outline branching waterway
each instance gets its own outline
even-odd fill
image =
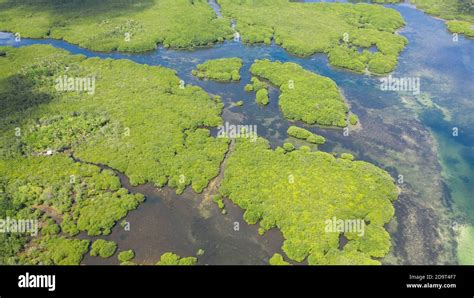
[[[361,75],[329,67],[326,55],[319,54],[306,58],[294,57],[278,46],[249,46],[236,42],[228,42],[209,48],[192,51],[159,50],[141,54],[109,53],[96,53],[59,40],[15,39],[11,33],[0,33],[0,45],[25,46],[33,44],[47,44],[89,57],[127,59],[143,64],[173,68],[186,83],[200,86],[209,93],[221,95],[226,106],[223,115],[224,121],[234,124],[257,125],[259,135],[268,139],[274,147],[283,144],[287,138],[286,131],[290,124],[282,115],[278,106],[278,89],[270,89],[270,105],[262,107],[255,103],[255,93],[245,93],[244,87],[250,80],[249,68],[255,59],[267,59],[298,63],[308,70],[331,78],[337,83],[354,112],[360,117],[361,127],[350,131],[348,136],[338,129],[326,129],[299,124],[318,134],[325,136],[328,141],[320,150],[353,153],[357,158],[371,162],[387,170],[399,183],[401,194],[396,204],[396,217],[387,228],[393,239],[393,251],[382,261],[387,264],[417,264],[474,263],[473,241],[474,237],[474,131],[473,70],[474,42],[461,36],[455,41],[442,20],[433,18],[408,5],[389,5],[401,13],[407,24],[399,33],[408,38],[409,44],[400,57],[399,64],[392,78],[420,78],[420,94],[382,91],[378,77]],[[195,255],[198,249],[204,249],[205,253],[200,259],[201,264],[264,264],[273,253],[280,251],[282,236],[277,230],[260,237],[255,226],[248,226],[243,222],[241,209],[226,201],[227,216],[220,214],[220,210],[212,204],[203,206],[204,195],[197,195],[188,189],[183,195],[178,196],[170,189],[159,190],[151,185],[132,187],[123,175],[119,174],[124,186],[132,192],[145,194],[147,200],[137,210],[130,212],[126,219],[130,223],[131,231],[126,231],[118,224],[107,238],[114,240],[121,249],[135,249],[138,262],[147,263],[156,261],[163,252],[172,251],[184,256]],[[196,65],[211,58],[240,57],[244,63],[241,82],[229,84],[198,80],[190,74]],[[86,257],[84,264],[104,263],[116,261]],[[230,103],[241,100],[245,103],[241,108]],[[234,222],[240,222],[240,231],[234,231]]]

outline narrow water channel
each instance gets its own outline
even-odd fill
[[[211,199],[206,190],[201,194],[197,195],[189,188],[181,195],[177,195],[173,189],[166,187],[158,189],[152,183],[132,187],[127,176],[109,167],[102,165],[95,165],[101,168],[114,171],[120,179],[122,186],[134,194],[139,193],[144,195],[146,199],[136,210],[130,212],[125,220],[127,224],[123,226],[118,224],[114,227],[111,234],[107,236],[91,237],[83,233],[78,237],[91,240],[102,239],[117,242],[119,251],[133,249],[136,255],[134,263],[150,265],[155,264],[163,253],[172,252],[184,257],[197,255],[198,250],[203,250],[204,254],[198,257],[198,264],[205,265],[242,265],[267,264],[270,257],[275,253],[281,253],[281,246],[284,239],[280,231],[276,229],[269,230],[262,236],[258,235],[258,227],[254,225],[248,225],[243,220],[243,211],[229,200],[225,200],[225,216]],[[120,262],[115,258],[104,259],[87,255],[81,264],[95,265],[116,264]],[[73,158],[77,162],[84,163],[83,161]]]

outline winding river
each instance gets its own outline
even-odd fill
[[[278,107],[278,89],[270,89],[270,104],[264,108],[255,103],[254,93],[244,93],[244,87],[250,80],[249,68],[254,60],[263,58],[297,63],[309,70],[331,78],[337,83],[355,113],[359,115],[362,126],[345,137],[342,130],[306,126],[312,131],[324,136],[329,140],[320,150],[352,153],[359,159],[371,162],[387,170],[399,183],[401,194],[395,204],[396,217],[387,227],[393,239],[393,250],[382,262],[389,264],[474,264],[474,116],[474,84],[474,42],[461,36],[455,42],[442,20],[431,17],[407,4],[387,5],[401,12],[407,24],[399,33],[408,38],[409,44],[400,57],[399,64],[392,77],[417,77],[421,79],[420,94],[381,91],[379,77],[355,74],[329,66],[326,55],[317,54],[307,58],[294,57],[278,46],[246,45],[236,42],[226,42],[213,47],[191,51],[179,51],[160,48],[152,52],[140,54],[112,53],[96,53],[59,40],[22,39],[18,43],[11,33],[0,33],[0,45],[23,46],[34,44],[47,44],[89,57],[127,59],[143,64],[173,68],[185,82],[200,86],[210,94],[221,95],[226,105],[223,115],[224,120],[234,124],[257,125],[259,135],[268,139],[274,147],[285,142],[287,129],[290,124],[282,115]],[[195,255],[198,249],[206,251],[200,259],[200,264],[266,264],[273,253],[279,252],[283,238],[277,229],[262,236],[258,235],[256,226],[249,226],[243,222],[241,209],[226,201],[227,215],[221,215],[215,204],[207,204],[205,195],[197,195],[188,189],[181,197],[168,188],[159,190],[150,185],[132,187],[123,175],[119,174],[123,184],[132,192],[141,192],[148,198],[137,210],[130,212],[126,219],[130,224],[131,231],[126,231],[118,224],[106,239],[115,240],[121,249],[134,249],[139,263],[155,263],[163,252],[172,251],[184,256]],[[242,81],[226,84],[209,81],[200,81],[190,74],[197,64],[211,58],[238,57],[243,58]],[[111,264],[117,261],[113,258],[108,260],[86,257],[83,264]],[[244,100],[243,107],[233,107],[231,102]],[[241,226],[237,232],[234,228],[236,221]]]

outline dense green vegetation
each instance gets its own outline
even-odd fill
[[[281,92],[279,99],[279,105],[285,117],[296,121],[300,120],[310,124],[317,124],[329,126],[336,126],[343,127],[347,126],[347,119],[348,107],[341,95],[335,82],[328,78],[316,74],[306,70],[297,64],[291,63],[272,62],[268,60],[256,60],[250,69],[253,75],[269,80],[273,84],[279,87]]]
[[[424,11],[429,14],[448,20],[446,23],[449,31],[456,33],[464,34],[468,37],[474,38],[474,31],[473,27],[474,21],[474,3],[470,0],[411,0],[410,3],[416,5],[416,7]],[[402,0],[375,0],[374,3],[398,3],[403,2]]]
[[[46,218],[43,223],[41,230],[42,235],[50,235],[48,236],[56,235],[60,233],[60,228],[56,221],[50,218]]]
[[[474,38],[474,6],[471,0],[414,0],[410,2],[420,9],[431,15],[437,16],[446,20],[448,30],[452,32],[466,35],[467,37]]]
[[[108,121],[106,117],[84,113],[83,115],[76,113],[64,115],[58,115],[41,119],[31,124],[28,128],[28,133],[24,139],[24,152],[31,153],[40,153],[47,150],[60,151],[70,148],[78,143],[88,136],[106,125]]]
[[[396,67],[398,54],[405,47],[406,39],[393,33],[405,23],[397,11],[374,5],[365,4],[295,3],[284,0],[269,0],[247,1],[219,0],[225,18],[217,18],[214,12],[205,0],[141,0],[133,2],[126,0],[85,1],[65,0],[61,1],[45,0],[35,2],[27,1],[0,0],[0,29],[17,33],[24,37],[43,38],[50,37],[67,41],[97,51],[121,51],[140,52],[155,49],[158,43],[175,48],[189,48],[207,45],[233,37],[233,31],[230,25],[230,18],[237,19],[237,30],[241,33],[243,42],[270,44],[272,39],[293,54],[305,56],[319,52],[330,53],[330,63],[335,66],[342,67],[358,72],[369,71],[378,74],[390,72]],[[377,46],[379,52],[375,54],[365,51],[358,53],[357,47],[367,48],[373,45]],[[369,42],[369,46],[360,45],[353,41],[352,36],[362,36]],[[225,75],[221,75],[218,80],[224,80]],[[238,80],[236,75],[232,80]]]
[[[182,258],[174,253],[168,252],[169,253],[165,253],[161,256],[160,261],[157,262],[156,265],[195,265],[198,261],[196,257],[188,257]]]
[[[357,115],[353,114],[352,113],[349,117],[349,122],[351,125],[355,125],[359,123],[359,119]]]
[[[135,254],[133,250],[126,250],[128,251],[123,251],[118,254],[118,259],[121,263],[125,263],[131,261],[135,256]]]
[[[261,228],[267,230],[277,226],[281,231],[285,239],[283,249],[289,258],[299,262],[307,259],[309,264],[379,264],[374,258],[384,257],[390,249],[390,237],[383,226],[390,221],[394,214],[392,202],[399,195],[392,178],[384,171],[366,162],[336,158],[330,154],[322,152],[312,152],[300,149],[289,152],[282,150],[271,150],[268,141],[259,138],[255,143],[244,139],[236,140],[235,146],[227,161],[227,166],[221,186],[220,192],[245,210],[244,219],[251,224],[259,223]],[[358,219],[365,221],[365,232],[362,236],[348,231],[342,233],[327,233],[325,222],[334,218],[349,220]],[[342,250],[339,249],[339,234],[343,235],[349,240]]]
[[[404,20],[397,11],[376,5],[364,4],[314,3],[300,3],[283,0],[265,0],[245,1],[219,0],[224,15],[237,20],[237,30],[241,33],[243,41],[249,43],[269,43],[271,39],[294,55],[307,56],[319,52],[328,54],[332,65],[360,72],[368,71],[378,74],[388,73],[395,69],[398,56],[408,41],[403,37],[394,32],[404,25]],[[358,52],[357,47],[370,48],[374,44],[379,52],[373,54],[368,51]]]
[[[468,0],[412,0],[411,2],[416,5],[416,7],[423,10],[429,14],[435,15],[447,20],[462,20],[472,22],[474,22],[474,16],[473,12],[474,8],[472,2]]]
[[[474,6],[471,0],[415,0],[411,1],[418,8],[429,14],[440,17],[447,20],[447,27],[450,32],[464,34],[469,37],[474,38],[474,31],[473,27],[474,23]]]
[[[464,34],[469,37],[474,37],[474,29],[471,27],[474,22],[474,6],[471,0],[411,0],[410,3],[429,14],[440,17],[449,21],[445,23],[448,25],[448,30],[454,33],[459,33]],[[382,4],[387,3],[399,3],[404,2],[401,0],[376,0],[373,2]]]
[[[174,71],[163,68],[138,65],[129,61],[86,59],[82,56],[73,56],[49,46],[31,46],[15,49],[7,46],[0,49],[8,54],[3,58],[0,73],[0,157],[0,212],[10,216],[39,218],[43,226],[41,237],[31,242],[33,246],[47,247],[49,242],[60,250],[71,242],[65,235],[73,236],[83,231],[91,235],[107,235],[113,226],[145,199],[141,194],[133,195],[121,187],[120,180],[113,172],[94,165],[73,161],[71,154],[83,161],[107,165],[125,173],[135,185],[151,181],[159,187],[167,184],[181,193],[188,184],[200,192],[219,171],[219,166],[227,149],[227,139],[210,137],[209,128],[221,124],[220,115],[223,105],[218,98],[212,99],[202,89],[192,86],[182,87]],[[83,250],[64,248],[65,253],[71,251],[75,255],[59,257],[48,255],[45,249],[36,249],[21,259],[16,258],[30,238],[24,235],[1,234],[2,263],[33,262],[58,262],[62,264],[79,262],[81,258],[76,255]],[[93,96],[79,92],[62,92],[54,89],[56,79],[67,72],[68,76],[94,76],[98,83]],[[60,223],[61,237],[53,236],[59,232]]]
[[[291,151],[295,150],[295,146],[291,143],[284,143],[282,147],[285,151],[291,152]]]
[[[232,106],[240,107],[244,105],[244,101],[242,100],[232,103]]]
[[[326,140],[325,138],[319,135],[313,133],[305,129],[294,126],[290,126],[287,131],[288,135],[292,136],[299,139],[305,140],[311,143],[318,144],[323,144],[327,141]]]
[[[251,79],[251,83],[246,85],[245,87],[245,91],[248,92],[255,91],[256,93],[256,102],[259,104],[263,105],[267,105],[269,102],[269,100],[268,87],[266,83],[261,81],[256,77],[252,77]]]
[[[209,60],[202,64],[197,65],[197,69],[193,70],[191,73],[201,79],[207,79],[226,82],[227,81],[240,81],[240,70],[243,65],[241,58],[222,58],[218,59]]]
[[[447,26],[448,30],[454,33],[458,33],[463,34],[471,38],[474,38],[474,32],[473,23],[472,23],[465,21],[458,21],[452,20],[454,21],[449,21],[447,22]]]
[[[50,37],[67,41],[92,50],[103,51],[109,51],[116,50],[121,51],[140,52],[155,49],[158,42],[166,47],[183,48],[202,46],[222,41],[227,38],[232,38],[232,32],[229,21],[225,19],[218,19],[206,0],[104,0],[100,1],[90,0],[79,1],[73,0],[51,0],[29,1],[0,0],[0,30],[20,33],[22,37],[41,38]]]
[[[367,70],[372,73],[377,74],[384,74],[393,71],[397,65],[397,58],[399,54],[405,47],[408,42],[405,37],[387,32],[379,32],[374,29],[358,29],[358,30],[348,33],[347,38],[341,45],[331,50],[328,54],[329,61],[332,65],[350,69],[356,72],[363,73]],[[378,51],[373,53],[364,48],[369,48],[375,45]],[[360,47],[365,49],[361,52],[357,51]]]
[[[245,90],[248,92],[253,91],[257,92],[263,89],[267,89],[268,87],[266,83],[261,81],[257,78],[256,77],[252,77],[251,80],[251,84],[246,85]]]
[[[374,0],[371,2],[379,4],[394,4],[399,3],[404,1],[402,0]]]
[[[91,247],[90,254],[92,256],[99,256],[103,258],[108,258],[112,256],[115,252],[117,248],[117,246],[115,242],[111,241],[107,241],[102,239],[97,239],[99,240],[94,241]]]
[[[344,159],[352,161],[354,160],[354,156],[352,154],[346,153],[342,153],[341,156],[342,159]]]
[[[97,165],[104,165],[125,173],[133,186],[150,182],[159,187],[168,185],[181,194],[188,185],[200,193],[219,172],[219,167],[228,149],[228,139],[210,137],[210,128],[220,125],[223,104],[218,96],[213,99],[199,87],[182,85],[174,71],[161,67],[140,65],[124,60],[87,59],[81,55],[73,56],[49,46],[32,46],[22,48],[0,47],[0,215],[21,218],[35,218],[41,222],[41,234],[36,239],[25,235],[0,234],[0,264],[79,264],[89,247],[89,241],[70,238],[81,232],[94,236],[109,234],[114,225],[144,200],[144,196],[129,194],[113,171]],[[396,191],[386,172],[363,162],[353,162],[350,154],[342,155],[339,160],[328,154],[311,152],[310,147],[303,146],[298,150],[289,142],[271,152],[266,141],[260,139],[257,145],[246,141],[238,142],[230,158],[221,191],[245,210],[245,221],[261,224],[260,234],[272,227],[280,227],[286,239],[283,249],[292,260],[300,261],[308,257],[309,264],[378,263],[370,258],[385,256],[391,244],[383,226],[394,215],[391,201],[396,198]],[[202,45],[221,40],[229,35],[226,19],[217,20],[205,1],[142,0],[133,2],[109,1],[81,3],[77,1],[40,1],[44,7],[30,2],[0,1],[0,29],[22,32],[22,36],[62,38],[95,50],[141,51],[153,48],[157,41],[176,48]],[[325,5],[311,7],[306,14],[297,4],[289,4],[289,14],[302,11],[302,18],[318,16],[337,22],[348,17],[351,21],[338,30],[351,29],[349,41],[342,45],[334,43],[335,31],[327,30],[328,39],[314,40],[306,34],[315,30],[305,19],[300,28],[303,33],[292,37],[287,27],[268,27],[264,17],[252,23],[239,22],[239,30],[259,33],[244,35],[244,41],[269,43],[274,36],[288,51],[326,51],[332,64],[358,71],[366,68],[375,73],[390,72],[396,65],[396,60],[405,43],[392,32],[404,23],[389,9],[386,17],[377,19],[378,10],[369,5],[366,12],[355,5],[335,6],[335,12],[330,14]],[[251,71],[255,76],[245,90],[256,92],[256,100],[261,104],[268,104],[267,84],[256,77],[267,80],[281,89],[279,106],[287,119],[315,124],[344,127],[356,123],[334,81],[310,72],[295,64],[262,60],[254,62]],[[323,222],[332,216],[364,219],[368,224],[366,236],[344,233],[350,241],[342,250],[338,250],[338,235],[324,233]],[[241,59],[232,58],[207,61],[193,73],[198,77],[223,81],[240,79]],[[66,75],[72,77],[93,77],[97,82],[94,94],[55,91],[55,79]],[[115,243],[99,239],[92,244],[90,254],[106,258],[112,256],[117,248]],[[157,265],[190,265],[198,263],[195,257],[183,258],[169,252],[162,256]],[[324,138],[293,126],[287,133],[316,144],[324,144]],[[375,43],[380,52],[375,54],[366,51],[348,59],[344,55],[356,51],[354,47],[371,47]],[[117,255],[122,264],[131,264],[134,254],[132,250]],[[269,262],[275,264],[288,264],[276,253]],[[219,195],[213,198],[219,208],[224,209],[223,198]],[[130,6],[126,13],[119,12],[117,3]],[[301,37],[309,37],[308,45],[297,45]],[[260,10],[271,2],[255,1]],[[131,32],[130,41],[123,41],[121,36]],[[315,26],[321,29],[330,28],[317,21]],[[282,1],[275,1],[277,7],[282,8]]]
[[[86,231],[91,235],[108,234],[115,221],[126,215],[129,210],[135,209],[139,202],[143,200],[143,195],[131,195],[124,189],[120,189],[119,179],[111,171],[101,171],[98,167],[76,163],[64,155],[46,156],[33,156],[25,158],[14,158],[7,160],[0,160],[0,174],[8,180],[5,189],[7,198],[14,204],[25,208],[43,206],[50,208],[52,213],[64,214],[61,225],[63,232],[74,235],[82,231]],[[50,231],[46,234],[56,234]]]
[[[38,212],[32,212],[23,208],[21,203],[13,201],[11,197],[6,191],[7,182],[6,177],[0,174],[0,218],[5,219],[9,217],[13,219],[25,219],[32,218],[34,219],[38,217]],[[29,240],[27,235],[16,233],[0,233],[0,264],[6,264],[11,265],[19,263],[18,253]]]
[[[269,98],[267,89],[261,89],[256,92],[256,102],[259,104],[263,105],[267,105],[269,102]]]
[[[48,236],[36,239],[31,242],[26,250],[20,255],[21,261],[23,263],[35,265],[79,265],[84,255],[88,250],[89,244],[89,240],[70,239],[58,236],[53,236],[51,237]]]
[[[18,107],[17,98],[25,98],[30,101],[34,101],[45,96],[42,88],[50,91],[53,78],[61,73],[61,66],[79,65],[84,71],[98,76],[97,89],[94,96],[67,92],[55,92],[47,95],[49,99],[39,101],[40,106],[36,108],[29,101],[28,106],[33,106],[22,113],[14,113],[5,118],[4,123],[8,123],[4,131],[13,133],[5,133],[5,147],[9,152],[24,151],[28,148],[61,148],[72,146],[75,156],[83,160],[110,166],[128,175],[134,185],[151,182],[161,187],[167,183],[181,193],[188,184],[200,193],[210,179],[217,175],[220,163],[227,149],[227,139],[217,139],[210,137],[208,127],[216,126],[221,124],[222,103],[211,100],[202,89],[192,86],[181,88],[179,79],[172,70],[159,67],[142,66],[125,60],[116,61],[95,59],[85,59],[80,56],[68,56],[64,52],[47,47],[34,46],[15,50],[6,48],[9,53],[0,84],[5,86],[3,96],[7,111],[13,110],[12,106]],[[22,85],[13,83],[13,78],[17,79],[16,71],[23,68],[20,61],[27,61],[37,51],[37,60],[41,60],[44,65],[52,65],[46,78],[35,72],[27,72],[28,80],[38,80],[32,88],[24,89]],[[48,124],[39,127],[38,132],[24,133],[20,139],[14,136],[16,126],[24,132],[29,131],[31,127],[43,122]],[[61,124],[73,124],[73,131],[67,131],[68,135],[60,131]],[[53,140],[57,143],[49,143],[53,138],[44,138],[53,131],[61,138]]]
[[[270,258],[269,263],[271,265],[276,265],[274,266],[283,265],[291,265],[288,262],[284,261],[283,256],[277,253],[276,253]]]
[[[213,197],[213,201],[218,205],[219,209],[224,209],[225,206],[224,203],[223,199],[221,195],[218,194]]]
[[[7,160],[0,160],[0,174],[7,178],[6,192],[14,204],[18,204],[25,207],[42,206],[47,206],[57,213],[64,215],[61,225],[63,231],[73,236],[81,231],[87,231],[89,235],[109,234],[111,228],[117,220],[126,215],[129,210],[134,210],[143,199],[143,195],[130,195],[126,189],[121,189],[119,179],[110,171],[101,171],[98,167],[76,163],[65,155],[60,154],[52,156],[32,156],[24,158],[14,158]]]

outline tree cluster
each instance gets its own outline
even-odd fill
[[[284,150],[272,150],[266,140],[259,138],[256,143],[243,139],[237,140],[234,148],[226,163],[227,167],[219,192],[245,210],[244,219],[250,224],[258,223],[264,231],[278,226],[285,239],[282,249],[290,259],[299,262],[307,259],[310,264],[378,264],[377,258],[381,258],[389,252],[391,244],[389,235],[384,227],[394,216],[393,202],[398,196],[398,190],[389,174],[376,166],[362,161],[352,161],[347,158],[336,158],[331,154],[319,151],[313,152],[301,149],[289,152]],[[327,232],[326,221],[335,218],[345,220],[361,219],[366,225],[362,235],[352,230],[340,232]],[[339,248],[341,234],[348,240],[342,249]],[[278,256],[273,258],[272,262],[278,262],[282,260]]]
[[[406,44],[405,38],[396,34],[396,30],[404,26],[405,22],[397,11],[377,5],[362,3],[355,4],[339,3],[302,3],[280,0],[240,1],[226,0],[219,0],[224,15],[237,20],[237,29],[241,34],[243,42],[252,43],[270,43],[273,38],[276,44],[280,45],[291,53],[300,56],[307,56],[317,53],[327,53],[330,58],[328,62],[332,65],[358,72],[368,71],[378,74],[386,73],[394,70],[397,64],[398,55]],[[359,53],[343,44],[354,35],[362,35],[370,39],[371,43],[364,48],[368,48],[372,45],[377,45],[380,52],[375,56],[367,51]],[[393,48],[388,55],[382,48]],[[371,64],[367,63],[372,59],[376,60]]]
[[[159,42],[166,47],[179,48],[193,48],[220,42],[233,37],[230,21],[224,18],[219,19],[206,1],[202,0],[191,1],[185,0],[164,0],[156,1],[138,0],[132,7],[130,0],[100,1],[91,0],[81,1],[72,0],[41,2],[36,5],[32,2],[1,0],[0,27],[11,32],[20,32],[22,37],[63,39],[71,43],[96,51],[109,51],[142,52],[155,49]],[[20,10],[23,17],[17,17]]]
[[[209,129],[221,124],[222,101],[212,98],[200,88],[192,86],[181,88],[179,79],[172,69],[139,65],[126,60],[114,61],[73,56],[49,46],[39,45],[20,48],[1,47],[7,54],[2,60],[0,72],[0,101],[2,105],[0,121],[0,186],[2,190],[0,200],[0,211],[11,216],[34,216],[39,219],[43,228],[37,243],[54,242],[52,248],[69,242],[61,239],[83,232],[93,236],[109,234],[113,226],[144,200],[141,194],[131,194],[123,188],[117,175],[113,171],[92,164],[106,165],[129,176],[131,183],[135,185],[151,182],[158,186],[170,185],[179,193],[190,185],[200,193],[219,172],[219,167],[228,148],[228,139],[211,137]],[[18,256],[30,239],[26,237],[6,234],[1,236],[2,263],[32,262],[44,258],[45,263],[78,263],[81,258],[64,256],[65,262],[58,257],[51,257],[45,249],[34,250],[34,257],[20,260]],[[66,71],[75,74],[96,76],[97,89],[94,95],[69,92],[56,92],[53,78],[63,75]],[[63,254],[73,250],[64,249]],[[45,215],[41,210],[50,210]]]
[[[347,126],[347,114],[349,110],[347,105],[341,95],[335,82],[328,78],[316,74],[306,70],[297,64],[291,63],[272,62],[268,60],[256,60],[251,69],[251,74],[267,80],[280,88],[281,94],[279,98],[279,105],[285,117],[295,121],[301,120],[309,124],[318,124],[328,126],[336,126],[343,127]]]
[[[103,258],[108,258],[112,256],[115,252],[117,248],[117,246],[115,242],[111,241],[107,241],[102,239],[97,239],[99,240],[94,241],[91,247],[90,254],[92,256],[99,256]]]
[[[192,74],[200,79],[206,79],[219,81],[223,82],[232,81],[240,81],[240,70],[243,65],[241,58],[221,58],[217,59],[209,60],[202,64],[197,65],[197,69],[193,70]]]
[[[160,261],[157,262],[156,265],[166,265],[170,266],[183,265],[193,265],[197,264],[197,260],[198,261],[196,257],[188,257],[182,258],[174,253],[168,252],[166,253],[165,253],[160,257]]]
[[[300,139],[305,140],[308,142],[315,144],[321,145],[325,143],[326,139],[323,137],[319,135],[313,133],[305,129],[298,127],[294,126],[290,126],[287,131],[288,135]]]

